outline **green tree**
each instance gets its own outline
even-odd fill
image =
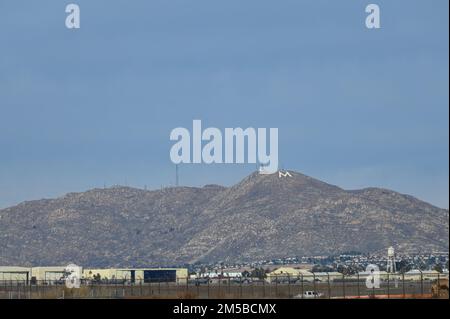
[[[400,273],[405,273],[411,270],[412,268],[412,267],[406,260],[402,260],[397,264],[397,268]]]
[[[265,279],[266,277],[266,271],[262,268],[256,268],[254,269],[253,269],[250,275],[250,277],[261,279]]]
[[[433,269],[434,270],[440,273],[444,272],[443,271],[443,268],[442,268],[441,264],[436,264]]]

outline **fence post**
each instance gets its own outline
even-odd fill
[[[403,294],[403,298],[406,298],[405,282],[405,276],[403,271],[402,276],[402,286]]]
[[[302,273],[301,275],[301,294],[303,300],[304,297],[304,278]]]
[[[238,277],[240,278],[240,297],[242,300],[242,277]]]
[[[440,298],[440,274],[438,271],[437,278],[437,298]]]
[[[387,273],[388,286],[387,291],[388,299],[390,299],[390,275],[391,274]]]
[[[166,280],[166,292],[165,290],[166,295],[170,295],[170,287],[169,282],[165,279],[163,280]]]
[[[130,281],[130,294],[133,298],[134,294],[134,287],[136,283],[135,280],[134,281]]]
[[[343,287],[342,285],[343,289],[343,296],[344,300],[346,298],[345,283],[345,276],[346,275],[342,274],[342,279]]]
[[[264,299],[266,295],[265,288],[265,280],[263,277],[263,297]]]
[[[317,292],[316,286],[316,282],[315,273],[313,273],[313,287],[314,293]],[[314,298],[316,298],[316,295],[314,295]]]
[[[197,292],[197,298],[200,298],[200,281],[198,277],[196,277],[195,282],[195,284]]]
[[[275,299],[278,295],[278,277],[276,274],[275,279]]]
[[[421,298],[423,298],[424,293],[423,278],[423,273],[419,268],[419,270],[421,274]]]
[[[358,270],[357,272],[357,288],[358,298],[359,300],[361,296],[360,293],[360,278]]]
[[[288,298],[291,298],[291,283],[290,274],[288,274]]]
[[[327,276],[328,282],[327,280],[328,290],[328,299],[331,299],[331,290],[330,277],[329,272],[327,272]]]
[[[254,281],[250,279],[248,282],[251,286],[252,294],[252,298],[256,297],[255,296],[255,291],[254,286],[255,286],[253,282]]]

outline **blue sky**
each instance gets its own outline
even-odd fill
[[[365,7],[370,1],[229,0],[75,1],[81,7],[81,29],[74,31],[65,28],[65,1],[45,1],[1,0],[0,5],[0,208],[26,200],[54,197],[69,192],[119,184],[152,188],[174,184],[175,169],[169,158],[170,132],[175,127],[192,127],[192,119],[201,119],[205,127],[279,127],[280,165],[349,189],[378,186],[410,194],[444,208],[449,206],[449,186],[448,1],[375,1],[381,8],[381,30],[370,30],[365,27]],[[197,165],[180,166],[180,184],[196,186],[211,183],[229,185],[237,182],[255,169],[254,165]]]

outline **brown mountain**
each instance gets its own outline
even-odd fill
[[[281,177],[277,174],[269,175],[252,174],[236,185],[228,188],[210,184],[202,188],[180,187],[149,191],[125,187],[92,190],[81,193],[71,193],[59,198],[26,202],[0,211],[0,265],[50,265],[74,262],[86,266],[158,266],[177,265],[199,261],[248,261],[292,256],[332,254],[353,250],[367,252],[383,250],[392,245],[402,252],[416,252],[449,251],[449,211],[438,208],[410,196],[383,189],[373,188],[349,191],[291,171],[292,177]]]

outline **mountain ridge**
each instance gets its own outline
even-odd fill
[[[199,262],[228,261],[232,262],[262,260],[290,256],[329,254],[352,250],[367,252],[379,251],[393,244],[399,251],[410,252],[448,250],[448,210],[439,208],[408,195],[385,189],[371,187],[358,190],[347,190],[290,170],[292,177],[281,177],[277,174],[263,175],[254,172],[233,186],[207,185],[200,187],[174,187],[150,190],[118,186],[103,189],[99,188],[77,193],[69,193],[54,199],[27,201],[0,211],[0,265],[33,265],[56,264],[73,262],[91,266],[165,266]]]

